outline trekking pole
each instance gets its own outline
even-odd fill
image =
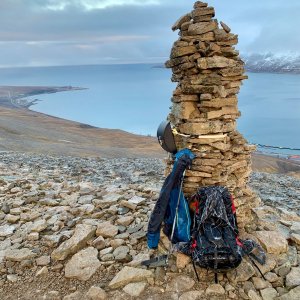
[[[175,227],[178,216],[178,212],[179,208],[180,198],[183,185],[184,175],[185,177],[185,171],[184,171],[182,176],[177,203],[174,219],[172,226],[172,230],[170,240],[170,244],[168,252],[166,255],[159,256],[155,258],[148,260],[142,262],[141,264],[145,266],[151,267],[155,267],[162,266],[167,267],[168,265],[169,257],[172,251],[172,242],[174,235],[175,231]]]
[[[178,217],[178,213],[180,201],[181,194],[183,185],[183,181],[185,176],[186,170],[183,173],[181,180],[179,191],[178,197],[177,204],[175,212],[174,220],[173,222],[171,235],[170,240],[170,244],[167,259],[166,261],[168,265],[168,263],[169,257],[171,253],[173,245],[173,239],[175,231],[176,222]]]

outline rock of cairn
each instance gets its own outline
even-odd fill
[[[179,39],[175,42],[171,51],[170,59],[166,63],[166,67],[173,69],[172,82],[179,82],[172,96],[173,105],[169,117],[172,125],[178,133],[175,138],[178,149],[189,148],[198,156],[194,161],[191,169],[186,174],[184,185],[184,191],[187,196],[195,193],[200,186],[222,185],[228,187],[235,199],[240,228],[251,222],[251,208],[259,206],[260,200],[247,185],[248,180],[251,170],[251,152],[255,150],[254,146],[249,144],[236,129],[236,121],[240,114],[237,106],[238,102],[237,95],[243,80],[248,78],[244,73],[244,64],[239,56],[239,52],[232,46],[238,43],[238,36],[230,33],[231,29],[224,23],[220,21],[221,29],[216,19],[214,19],[215,11],[213,7],[208,7],[207,3],[197,1],[192,12],[181,17],[172,27],[174,31],[179,29]],[[172,164],[172,159],[168,159],[168,170]]]

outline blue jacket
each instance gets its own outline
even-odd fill
[[[180,196],[178,214],[172,243],[183,242],[188,242],[190,238],[190,227],[191,223],[188,205],[182,191],[180,193],[180,186],[185,169],[190,166],[195,156],[189,149],[184,149],[176,153],[174,165],[172,171],[165,180],[158,199],[149,221],[147,234],[148,246],[150,249],[157,248],[160,237],[160,230],[162,222],[164,222],[164,232],[170,239],[172,230],[173,222],[175,217],[177,204]]]

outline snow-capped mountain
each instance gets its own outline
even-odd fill
[[[241,55],[246,65],[246,69],[251,72],[263,72],[286,73],[300,73],[300,54],[298,53],[278,54],[267,53],[263,54],[243,54]]]

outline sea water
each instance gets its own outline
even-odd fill
[[[134,133],[146,135],[155,135],[159,123],[167,117],[171,103],[170,98],[176,85],[170,81],[171,71],[166,69],[147,64],[137,64],[133,65],[106,65],[22,68],[0,69],[0,85],[51,86],[75,86],[88,88],[85,90],[35,96],[41,101],[31,109],[39,112],[104,128],[117,128]],[[248,73],[249,79],[245,80],[239,95],[239,108],[242,114],[238,122],[238,130],[252,143],[300,148],[300,75],[282,74]]]

